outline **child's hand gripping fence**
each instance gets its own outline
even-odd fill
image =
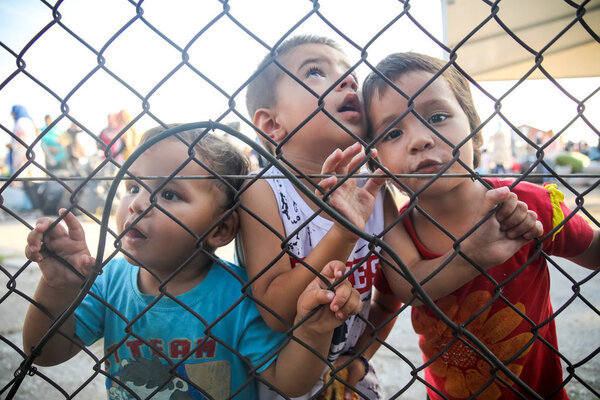
[[[372,342],[381,341],[381,348],[374,358],[387,399],[405,396],[425,397],[424,389],[430,385],[425,381],[425,367],[440,371],[441,365],[451,366],[457,353],[485,360],[470,371],[480,379],[461,399],[490,394],[487,389],[513,385],[516,398],[542,398],[522,382],[513,362],[526,353],[530,344],[551,347],[563,362],[563,383],[572,397],[593,398],[600,396],[597,355],[600,343],[596,334],[600,317],[598,296],[590,288],[597,284],[597,272],[583,272],[546,255],[553,281],[566,288],[553,299],[555,310],[550,319],[558,321],[560,351],[537,334],[551,321],[536,324],[530,321],[532,336],[509,354],[498,352],[498,348],[506,345],[501,334],[493,338],[470,328],[482,319],[494,324],[485,312],[494,301],[506,302],[515,315],[528,320],[518,305],[510,304],[503,296],[503,290],[513,275],[500,282],[481,271],[492,282],[493,297],[477,303],[472,316],[458,323],[453,319],[451,306],[434,302],[421,287],[427,280],[419,282],[403,262],[402,254],[397,254],[382,238],[385,233],[370,235],[358,229],[327,202],[327,194],[322,198],[314,194],[314,187],[307,187],[298,179],[307,177],[281,155],[273,156],[245,135],[223,123],[233,114],[249,127],[254,125],[235,105],[235,97],[251,81],[252,76],[231,94],[205,75],[189,60],[188,47],[179,47],[157,28],[143,14],[144,3],[133,4],[136,14],[98,50],[60,18],[60,2],[53,7],[53,20],[36,34],[23,49],[13,49],[2,40],[2,49],[17,62],[17,69],[1,79],[0,94],[9,93],[10,83],[24,76],[61,104],[61,114],[57,121],[70,120],[80,125],[86,135],[105,148],[105,157],[84,174],[72,175],[47,169],[39,159],[43,134],[31,142],[16,136],[8,122],[2,125],[3,135],[26,148],[26,163],[8,175],[1,189],[6,220],[28,230],[33,229],[30,215],[8,205],[7,191],[13,183],[21,183],[48,204],[51,192],[42,188],[39,182],[58,187],[68,210],[89,217],[100,231],[95,273],[99,273],[104,264],[119,253],[118,249],[104,257],[107,236],[119,237],[107,227],[118,182],[125,176],[127,167],[152,143],[144,146],[123,163],[114,158],[110,149],[120,136],[115,137],[112,143],[102,144],[95,129],[89,129],[68,107],[80,88],[98,72],[105,72],[135,95],[142,104],[141,111],[121,133],[147,116],[160,125],[165,120],[150,108],[152,94],[175,76],[177,70],[187,66],[228,99],[228,108],[215,118],[216,122],[205,122],[185,125],[224,132],[255,151],[270,165],[274,166],[302,193],[343,226],[371,244],[371,254],[381,255],[378,248],[385,252],[388,263],[414,287],[414,295],[427,306],[438,319],[425,321],[444,331],[444,337],[427,363],[422,363],[417,344],[417,336],[410,326],[410,305],[405,305],[393,314],[401,321],[387,339],[381,340],[375,335],[384,324],[373,326],[366,323],[373,333]],[[58,333],[62,321],[73,312],[94,281],[96,274],[87,279],[77,299],[62,316],[57,317],[51,329],[30,356],[26,356],[19,344],[19,328],[22,316],[8,313],[14,304],[34,302],[24,287],[36,266],[28,262],[12,267],[2,257],[0,269],[7,288],[0,298],[0,314],[4,314],[7,328],[0,331],[0,356],[6,363],[0,377],[0,398],[34,398],[27,386],[42,386],[46,398],[90,398],[94,381],[103,381],[104,357],[84,348],[80,355],[93,362],[86,364],[86,370],[68,370],[63,365],[53,368],[79,377],[70,382],[59,374],[31,365],[47,340]],[[599,93],[592,87],[578,103],[578,114],[544,142],[539,143],[501,111],[502,102],[520,87],[518,81],[501,96],[494,96],[464,70],[472,85],[496,103],[496,110],[485,117],[480,129],[492,123],[493,117],[500,117],[515,134],[515,139],[533,152],[521,171],[503,175],[523,180],[554,179],[571,199],[573,214],[583,214],[595,229],[600,226],[595,205],[599,184],[598,173],[582,171],[575,175],[563,173],[548,157],[548,149],[565,135],[575,119],[584,120],[589,129],[599,135],[592,119],[583,112]],[[104,56],[108,48],[136,22],[143,23],[164,39],[183,56],[183,61],[163,78],[149,93],[140,92],[106,64]],[[55,91],[51,83],[39,78],[24,62],[28,49],[50,33],[52,27],[60,28],[87,47],[97,58],[98,64],[64,96]],[[491,13],[453,48],[436,42],[451,55],[451,61],[460,67],[463,60],[455,55],[469,38],[491,21],[498,21],[507,35],[526,49],[535,60],[522,79],[539,70],[565,96],[575,98],[544,67],[544,57],[552,46],[572,25],[581,24],[598,47],[598,35],[584,17],[597,11],[597,4],[590,0],[577,5],[572,22],[554,36],[547,38],[547,45],[536,51],[503,23],[500,11],[507,0],[492,3],[484,1]],[[367,51],[389,27],[383,27],[363,48],[350,40],[351,34],[343,32],[328,20],[318,1],[314,1],[311,9],[281,39],[291,36],[293,29],[303,25],[310,17],[318,17],[337,34],[363,53],[348,74],[361,65],[374,66],[367,58]],[[267,50],[272,48],[235,17],[235,5],[222,1],[223,11],[201,30],[189,45],[221,19],[227,19]],[[415,17],[407,0],[389,25]],[[325,93],[317,97],[320,105],[296,130],[316,115],[325,114],[334,119],[324,108]],[[291,256],[285,247],[294,237],[283,237],[281,258]],[[410,207],[394,222],[399,225],[409,211],[419,207],[418,202],[411,202]],[[456,255],[460,254],[460,242],[478,227],[474,226],[463,238],[455,238]],[[248,177],[248,185],[266,177],[260,173]],[[413,199],[438,179],[446,179],[438,173],[421,192],[413,193]],[[195,385],[175,372],[172,378],[189,385]],[[299,81],[292,72],[275,60],[284,73]],[[113,172],[102,176],[109,165],[120,169],[116,176]],[[101,383],[94,393],[99,398],[106,396]],[[90,190],[101,199],[86,203]],[[99,202],[103,208],[101,220],[94,215]],[[166,133],[153,143],[184,128],[177,128]],[[359,268],[357,264],[345,274],[350,277]],[[36,169],[37,175],[25,175],[29,167]],[[401,187],[400,179],[407,177],[389,175]],[[531,263],[525,260],[515,277]],[[480,177],[494,177],[498,174],[483,172]],[[363,141],[367,153],[374,144]],[[577,184],[577,179],[589,181],[584,187]],[[462,143],[455,148],[457,162]],[[210,398],[211,394],[199,387],[199,391]],[[346,365],[331,365],[335,371]],[[291,140],[293,131],[280,146]],[[402,330],[403,336],[394,336]],[[449,367],[444,373],[453,373]]]

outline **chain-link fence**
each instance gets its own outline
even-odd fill
[[[587,61],[568,51],[575,47],[570,35],[583,32],[586,58],[591,55],[591,77],[600,61],[599,1],[566,1],[541,2],[489,1],[433,1],[427,4],[411,1],[340,4],[334,1],[261,2],[209,1],[160,5],[150,1],[76,2],[29,1],[2,4],[7,14],[28,20],[27,28],[13,34],[27,39],[14,41],[11,32],[2,31],[0,104],[33,104],[37,114],[54,113],[35,137],[23,136],[22,109],[12,109],[14,120],[4,120],[0,126],[7,148],[3,167],[0,272],[3,289],[0,293],[1,398],[105,398],[105,378],[112,378],[111,386],[126,388],[116,398],[180,398],[186,389],[195,398],[230,398],[216,390],[214,383],[177,369],[216,341],[241,357],[240,353],[210,332],[235,306],[211,322],[164,289],[171,278],[162,284],[159,298],[170,299],[206,326],[206,339],[179,348],[177,357],[163,344],[135,334],[136,318],[127,320],[120,346],[143,348],[169,367],[156,385],[141,373],[130,380],[107,373],[107,365],[119,359],[118,344],[106,352],[101,341],[81,350],[72,360],[55,367],[36,367],[36,359],[85,297],[104,265],[121,256],[136,258],[123,249],[124,233],[115,228],[115,206],[125,194],[117,185],[124,177],[146,187],[155,177],[132,176],[128,168],[151,146],[143,145],[133,154],[132,147],[145,127],[188,121],[204,135],[213,132],[246,153],[255,169],[275,166],[281,174],[269,179],[289,180],[304,197],[365,241],[367,250],[346,273],[358,289],[361,274],[373,265],[384,264],[411,283],[427,311],[411,317],[411,304],[403,304],[375,325],[360,314],[368,340],[363,348],[352,348],[351,361],[372,344],[381,345],[371,361],[378,373],[383,398],[426,398],[427,387],[443,398],[500,398],[502,392],[521,399],[558,395],[564,387],[571,398],[599,398],[600,302],[596,272],[548,255],[540,244],[569,221],[582,217],[595,231],[600,228],[598,100],[600,80],[593,78],[576,87],[563,80],[556,50],[567,48],[567,62],[582,68]],[[539,322],[510,298],[511,282],[531,270],[528,256],[501,280],[483,271],[489,290],[486,297],[469,297],[459,312],[451,294],[434,303],[422,287],[428,279],[417,281],[400,255],[385,240],[385,234],[404,224],[404,214],[377,232],[362,231],[327,201],[334,194],[314,195],[316,183],[330,174],[306,174],[281,149],[314,118],[336,118],[325,109],[326,95],[351,74],[380,74],[375,66],[384,55],[401,50],[397,42],[414,39],[420,46],[401,47],[442,56],[469,81],[482,121],[471,134],[483,134],[484,146],[479,168],[458,176],[440,173],[426,175],[428,186],[446,179],[512,178],[519,182],[556,183],[573,213],[533,245],[535,257],[547,260],[553,310]],[[349,50],[349,69],[324,93],[312,93],[317,107],[277,146],[273,155],[254,140],[255,120],[245,110],[244,92],[262,70],[252,73],[261,58],[271,53],[273,65],[298,83],[303,84],[275,55],[282,42],[298,33],[310,32],[314,26]],[[33,299],[40,272],[36,264],[21,258],[26,238],[41,215],[57,215],[59,208],[66,208],[82,222],[95,260],[95,270],[65,313],[51,316],[54,323],[31,352],[23,347],[21,331],[29,304],[45,309]],[[267,175],[220,176],[190,149],[190,160],[207,168],[212,179],[231,189],[230,179],[249,178],[235,193],[232,209],[248,214],[281,243],[273,260],[269,260],[240,292],[237,304],[249,298],[272,314],[278,314],[248,290],[279,261],[293,258],[297,266],[318,273],[320,267],[307,264],[291,251],[298,232],[319,216],[318,212],[285,236],[258,216],[258,210],[246,207],[240,200],[257,182],[266,181]],[[511,106],[522,97],[528,100],[516,106],[551,109],[552,130],[539,129],[514,118]],[[521,360],[535,347],[542,347],[562,364],[562,379],[545,375],[548,359],[540,358],[534,370],[523,370]],[[533,37],[517,14],[545,13],[553,27]],[[369,149],[379,146],[383,138],[363,139],[344,127],[344,121],[334,121],[347,135]],[[418,211],[420,190],[413,192],[407,189],[396,196],[398,207],[407,202]],[[197,241],[197,253],[214,258],[184,221],[176,222]],[[541,82],[552,88],[530,99],[524,89]],[[526,382],[532,374],[541,374],[543,394],[531,389]],[[155,195],[145,212],[160,211],[173,220],[177,217],[159,205]],[[235,261],[233,244],[216,251],[224,260]],[[411,175],[395,174],[384,168],[399,187]],[[457,254],[464,239],[452,237],[439,223],[438,228],[452,238]],[[490,83],[495,67],[505,68],[496,76],[511,81]],[[509,150],[508,160],[494,159],[504,144]],[[433,388],[432,378],[446,382],[445,393]],[[528,326],[516,335],[510,317]],[[361,165],[339,180],[343,182],[356,178]],[[496,51],[506,51],[486,66],[480,65]],[[556,325],[558,346],[547,335]],[[464,143],[452,146],[457,160]],[[176,170],[166,182],[183,179]],[[557,103],[566,116],[555,119]],[[345,365],[327,363],[337,373]],[[335,381],[347,384],[347,378],[338,373]],[[107,313],[121,313],[105,302]],[[416,332],[430,339],[421,339],[424,361]],[[295,327],[287,325],[286,333],[293,336]],[[388,336],[388,321],[396,319]],[[511,46],[518,49],[520,56],[509,52]],[[151,312],[154,301],[141,313]],[[520,285],[519,291],[535,291]]]

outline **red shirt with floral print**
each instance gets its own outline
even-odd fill
[[[555,325],[549,293],[550,281],[546,258],[543,254],[567,257],[578,255],[588,248],[593,237],[593,230],[584,219],[574,213],[562,203],[560,192],[522,181],[511,190],[538,215],[544,227],[544,239],[541,251],[533,240],[523,247],[506,262],[486,270],[489,277],[481,274],[451,294],[436,301],[436,306],[457,324],[462,324],[520,380],[544,398],[568,399],[566,392],[561,386],[563,382],[560,360],[556,353],[558,349]],[[460,399],[475,398],[488,400],[529,397],[526,391],[485,358],[485,353],[476,350],[477,346],[462,335],[455,336],[450,328],[427,306],[412,307],[412,321],[414,329],[420,336],[419,344],[423,353],[424,362],[431,362],[425,371],[425,380],[437,389],[427,388],[430,399]],[[403,223],[423,258],[430,259],[441,256],[427,250],[418,239],[410,218],[404,218]],[[494,187],[508,186],[514,181],[503,179],[485,179]],[[553,232],[553,214],[555,227],[561,221],[560,210],[568,222],[557,232]],[[408,203],[400,211],[407,210]]]

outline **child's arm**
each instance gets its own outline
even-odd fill
[[[577,256],[568,258],[571,261],[581,266],[594,270],[600,267],[600,230],[596,229],[591,243],[589,247],[581,254]]]
[[[271,328],[281,331],[295,319],[297,301],[300,295],[315,276],[314,272],[302,265],[292,268],[289,255],[282,251],[282,240],[286,235],[278,210],[277,202],[271,189],[266,181],[258,180],[247,189],[242,198],[243,205],[259,218],[262,222],[242,209],[240,213],[240,231],[246,267],[250,281],[261,274],[251,285],[254,296],[272,310],[287,323],[284,323],[272,313],[259,306],[259,310],[263,318]],[[362,188],[356,187],[356,179],[350,179],[331,194],[329,202],[358,227],[363,228],[372,211],[377,194],[385,179],[373,180]],[[339,224],[335,222],[329,231],[303,261],[319,272],[319,268],[332,259],[347,260],[357,241],[357,236]],[[341,151],[334,152],[323,165],[323,173],[345,173],[353,168],[363,157],[360,145]],[[327,189],[335,184],[335,179],[321,181],[322,188]]]
[[[310,391],[321,375],[325,366],[324,361],[327,357],[334,329],[350,316],[358,313],[363,309],[358,292],[353,288],[348,280],[341,281],[335,288],[335,293],[327,289],[327,285],[317,276],[306,288],[302,293],[297,303],[297,311],[294,323],[300,325],[294,330],[293,335],[298,341],[293,339],[282,349],[277,358],[261,375],[267,382],[292,397],[300,396]],[[338,261],[331,261],[322,270],[321,275],[332,284],[342,277],[345,270],[345,263]],[[315,313],[303,321],[317,306],[321,306]]]
[[[75,216],[71,213],[65,213],[64,208],[60,212],[68,229],[59,224],[48,230],[53,221],[48,218],[42,218],[37,221],[35,227],[28,236],[25,250],[26,258],[39,264],[42,274],[33,299],[42,306],[55,318],[68,308],[77,295],[83,283],[82,278],[78,277],[54,257],[46,252],[51,251],[69,263],[84,276],[89,275],[94,262],[87,247],[83,228]],[[23,328],[23,341],[24,351],[29,354],[32,348],[36,345],[49,329],[53,321],[41,310],[33,304],[28,308]],[[34,360],[37,365],[55,365],[67,360],[76,354],[80,348],[71,341],[59,334],[55,334],[43,348],[41,354]],[[70,316],[60,328],[66,336],[75,340],[75,324],[74,317]]]
[[[478,221],[498,204],[502,204],[495,217],[491,217],[466,239],[461,244],[461,251],[475,263],[485,270],[495,265],[503,263],[530,240],[541,235],[543,231],[542,225],[537,219],[537,215],[531,211],[506,188],[491,189],[486,193],[484,203],[478,210]],[[385,240],[406,265],[417,281],[421,282],[428,277],[453,254],[453,249],[435,259],[423,260],[401,222],[399,223],[385,235]],[[436,300],[454,291],[479,274],[479,272],[471,263],[458,254],[450,262],[423,285],[424,289],[432,299]],[[388,253],[383,255],[382,264],[385,275],[392,289],[402,302],[410,302],[413,296],[412,285],[390,266],[385,260],[391,260]],[[386,225],[397,217],[397,207],[390,195],[385,202]],[[411,305],[419,305],[419,301],[413,301]]]

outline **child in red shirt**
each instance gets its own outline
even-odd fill
[[[467,81],[454,66],[436,58],[413,53],[401,53],[387,56],[365,80],[363,91],[369,122],[369,133],[375,144],[381,164],[392,174],[436,175],[401,177],[394,181],[397,187],[410,195],[412,200],[399,210],[404,219],[385,238],[393,249],[401,247],[392,233],[396,230],[406,231],[417,248],[421,259],[433,259],[453,248],[456,239],[467,235],[478,220],[487,190],[506,186],[537,215],[543,226],[543,235],[515,252],[506,250],[507,261],[489,268],[483,267],[477,275],[435,302],[437,312],[426,306],[412,307],[412,320],[427,367],[425,373],[430,399],[464,399],[468,398],[499,399],[531,397],[534,393],[545,398],[565,399],[560,360],[557,351],[556,333],[549,293],[550,286],[547,256],[554,255],[566,258],[589,269],[597,269],[600,263],[600,231],[592,229],[583,218],[564,205],[562,193],[554,186],[542,187],[528,183],[502,179],[466,179],[455,174],[473,174],[482,144],[479,118],[475,110]],[[386,277],[394,290],[398,290],[399,275],[391,268],[386,268]],[[440,312],[454,323],[450,325],[439,318]],[[448,173],[454,177],[440,177]]]

